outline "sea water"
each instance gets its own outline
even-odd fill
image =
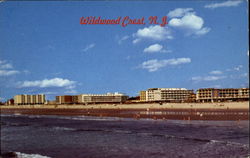
[[[26,115],[1,115],[1,153],[10,152],[15,152],[19,158],[144,158],[213,158],[245,158],[249,156],[249,121],[191,121],[169,120],[160,120],[142,119],[138,120],[107,117],[65,116]]]

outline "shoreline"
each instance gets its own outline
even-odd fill
[[[249,120],[249,102],[237,102],[235,103],[231,102],[229,103],[221,103],[195,103],[197,104],[189,103],[165,103],[161,105],[156,103],[152,104],[110,104],[88,105],[39,105],[5,106],[0,108],[2,114],[16,114],[39,115],[48,115],[71,116],[84,116],[107,117],[112,117],[131,118],[138,119],[145,118],[169,120],[238,120]]]
[[[54,104],[50,105],[46,104],[28,105],[6,105],[0,106],[0,109],[20,109],[25,108],[38,109],[42,108],[51,109],[152,109],[150,108],[157,109],[167,109],[165,108],[172,109],[249,109],[249,101],[244,101],[242,102],[228,102],[200,103],[160,103],[162,104],[156,103],[140,103],[120,104],[115,103],[111,104],[90,104],[86,105],[82,104]]]

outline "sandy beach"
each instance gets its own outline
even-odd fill
[[[250,102],[247,101],[243,102],[226,102],[206,103],[161,103],[163,104],[155,103],[143,103],[123,104],[98,104],[80,105],[76,104],[56,105],[17,105],[4,106],[0,106],[1,109],[22,108],[44,108],[49,109],[53,108],[72,109],[119,109],[163,109],[167,108],[170,109],[249,109],[249,103]]]
[[[146,104],[106,104],[84,105],[30,105],[8,106],[1,106],[1,114],[16,114],[39,115],[53,115],[76,116],[88,116],[109,117],[113,117],[134,118],[138,119],[142,118],[163,119],[191,120],[249,120],[249,102],[232,102],[228,103],[182,103]]]

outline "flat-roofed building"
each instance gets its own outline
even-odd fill
[[[22,105],[37,104],[44,104],[45,102],[45,95],[43,94],[32,95],[22,94],[23,95],[18,95],[14,96],[14,104],[17,105]]]
[[[140,91],[140,101],[146,101],[147,95],[147,91]]]
[[[210,88],[201,88],[203,89],[198,89],[196,95],[196,100],[199,102],[210,102],[227,101],[242,101],[249,100],[249,88],[226,88],[222,89]]]
[[[184,88],[149,88],[149,89],[145,91],[141,91],[140,94],[141,101],[162,101],[179,102],[186,101],[190,99],[194,93],[193,90],[188,90]]]
[[[78,96],[74,95],[66,95],[62,96],[56,96],[56,103],[59,104],[74,104],[78,102]]]
[[[129,97],[124,94],[120,93],[115,92],[117,93],[98,94],[82,94],[78,95],[78,103],[120,103],[125,102],[128,98]]]

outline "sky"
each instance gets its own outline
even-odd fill
[[[44,2],[34,1],[19,2],[15,1],[0,1],[0,99],[4,101],[18,94],[45,94],[47,99],[54,100],[56,95],[99,94],[119,92],[132,96],[137,96],[141,90],[145,90],[149,88],[184,88],[196,90],[200,88],[234,88],[249,87],[249,73],[248,5],[248,1],[223,1],[205,0],[199,1],[187,0],[171,1],[67,1]],[[138,24],[128,24],[124,27],[120,24],[80,24],[80,18],[89,16],[104,19],[116,19],[121,17],[121,21],[127,16]],[[160,26],[163,17],[168,17],[166,26]],[[150,16],[157,16],[157,23],[150,23]],[[144,17],[143,25],[137,22]]]

